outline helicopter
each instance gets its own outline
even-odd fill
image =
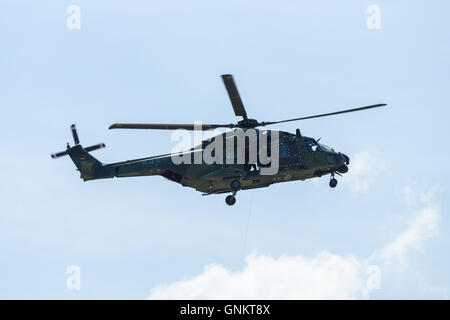
[[[229,207],[235,204],[237,191],[267,187],[275,183],[309,179],[330,174],[329,186],[334,189],[337,185],[336,175],[348,173],[350,160],[348,156],[329,147],[314,138],[303,136],[298,128],[295,133],[275,130],[261,130],[256,128],[277,124],[328,116],[382,107],[387,104],[378,104],[328,113],[277,121],[259,121],[248,117],[232,75],[224,74],[222,78],[236,116],[243,118],[235,124],[201,124],[117,123],[111,125],[109,129],[202,130],[213,130],[221,128],[232,129],[205,140],[200,144],[188,150],[107,164],[103,164],[89,153],[105,147],[104,142],[84,148],[80,143],[75,124],[70,125],[74,142],[74,146],[66,145],[66,150],[50,155],[54,159],[67,155],[71,158],[84,181],[112,178],[160,175],[185,187],[191,187],[205,195],[230,193],[224,200]],[[236,154],[237,146],[227,147],[215,142],[222,140],[226,142],[239,140],[239,134],[246,134],[252,131],[257,135],[256,148],[252,148],[249,137],[245,137],[239,150],[244,150],[240,163]],[[264,149],[277,163],[276,171],[263,175],[264,170],[269,168],[267,162],[263,162],[259,152]],[[205,157],[208,149],[219,155],[218,159],[225,161],[207,162]],[[181,157],[188,160],[180,163],[173,161]],[[190,161],[198,156],[199,161]],[[262,146],[262,140],[267,144]],[[210,147],[216,143],[215,148]]]

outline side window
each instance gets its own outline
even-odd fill
[[[285,143],[281,142],[279,146],[279,155],[282,157],[284,157],[288,156],[289,152],[289,147],[287,143]]]
[[[312,141],[308,139],[305,139],[305,143],[307,151],[310,152],[312,151]]]

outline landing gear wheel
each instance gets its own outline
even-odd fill
[[[335,188],[337,184],[337,180],[334,178],[332,178],[329,183],[329,185],[331,188]]]
[[[235,192],[240,190],[241,188],[241,182],[238,180],[233,180],[232,182],[231,180],[230,186],[231,190]]]
[[[235,196],[231,195],[230,195],[226,197],[225,201],[227,205],[231,206],[235,204],[236,200]]]

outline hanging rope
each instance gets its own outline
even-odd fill
[[[249,212],[248,214],[247,221],[244,238],[244,242],[241,257],[241,269],[243,269],[244,263],[244,258],[246,247],[247,237],[252,211],[254,195],[254,190],[251,191],[251,196]]]

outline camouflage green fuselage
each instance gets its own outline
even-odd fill
[[[92,180],[105,178],[143,176],[160,175],[183,186],[191,187],[201,192],[208,194],[231,192],[230,182],[236,179],[240,180],[242,190],[266,187],[274,183],[308,179],[337,171],[348,163],[348,157],[331,149],[318,144],[314,139],[291,133],[279,131],[279,168],[277,174],[267,175],[261,174],[261,164],[257,163],[253,164],[208,164],[204,162],[203,157],[204,148],[192,149],[183,153],[191,158],[191,163],[175,164],[172,157],[179,154],[169,154],[109,164],[102,164],[89,154],[84,154],[82,150],[72,150],[69,154],[79,169],[84,180]],[[194,163],[194,154],[198,152],[202,154],[200,163]]]

